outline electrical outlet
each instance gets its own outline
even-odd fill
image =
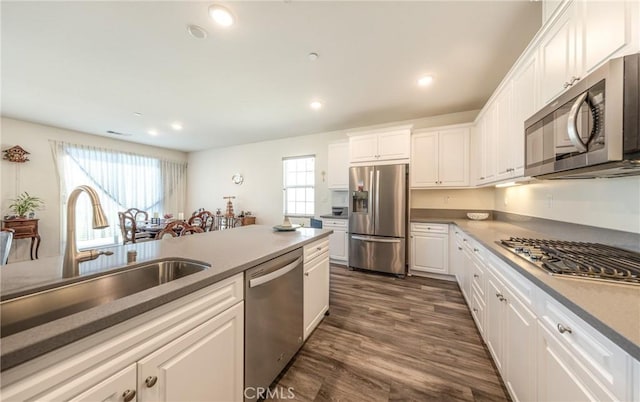
[[[546,204],[547,208],[552,208],[553,204],[553,195],[551,194],[547,194],[546,197]]]

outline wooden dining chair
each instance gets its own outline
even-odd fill
[[[148,214],[146,211],[135,208],[130,208],[123,212],[126,216],[130,216],[134,221],[148,221]]]
[[[142,241],[153,240],[153,234],[148,232],[140,231],[137,226],[137,221],[130,215],[126,213],[127,211],[123,212],[118,212],[119,221],[123,242],[123,244],[140,242]]]
[[[205,231],[210,231],[214,230],[215,226],[215,216],[209,211],[204,210],[189,218],[187,223],[191,226],[195,226],[199,227]]]
[[[162,239],[166,237],[166,236],[175,237],[197,233],[202,233],[205,231],[203,229],[197,226],[191,226],[186,222],[182,220],[178,220],[170,223],[162,230],[156,235],[156,239]]]

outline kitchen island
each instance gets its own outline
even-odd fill
[[[115,253],[110,256],[102,256],[97,260],[81,264],[81,278],[62,279],[62,257],[46,258],[40,260],[11,264],[2,268],[2,300],[20,295],[61,285],[115,270],[126,265],[128,251],[135,250],[137,254],[137,263],[160,259],[177,258],[197,261],[210,265],[208,269],[96,307],[2,338],[0,342],[3,384],[7,384],[6,370],[13,368],[40,356],[98,333],[160,307],[237,276],[249,268],[332,234],[330,230],[301,228],[291,232],[274,232],[270,226],[252,225],[231,230],[209,232],[195,235],[116,247],[109,249]]]

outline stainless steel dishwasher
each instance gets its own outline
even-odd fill
[[[301,347],[303,339],[303,252],[300,248],[247,270],[245,275],[245,401],[253,401],[259,399],[258,390],[267,388]]]

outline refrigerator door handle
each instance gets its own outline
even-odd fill
[[[384,238],[378,238],[359,236],[351,236],[352,240],[357,240],[373,242],[384,243],[400,243],[401,239],[396,238],[392,239]]]
[[[379,189],[380,181],[380,170],[376,169],[376,176],[375,193],[374,216],[374,234],[377,234],[378,231],[378,227],[380,219],[379,214],[380,214],[379,210],[380,188]]]
[[[370,189],[371,189],[370,193],[373,193],[374,189],[373,174],[374,175],[373,171],[374,170],[370,171],[370,182],[369,180],[370,185]],[[371,204],[373,205],[369,205],[369,214],[370,216],[373,215],[373,210],[375,207],[375,203],[374,205],[372,201]],[[374,217],[374,226],[375,224],[375,215]],[[371,194],[371,197],[373,197],[373,194]],[[377,189],[377,188],[375,189],[376,191]]]

